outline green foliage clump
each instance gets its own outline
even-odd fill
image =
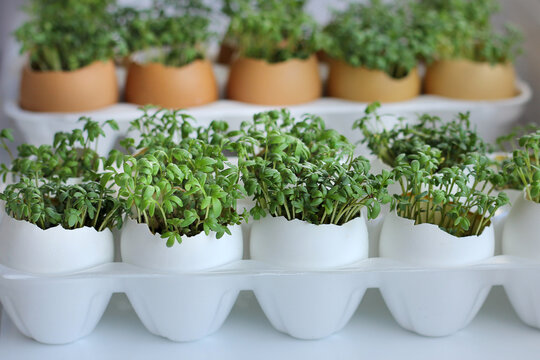
[[[5,129],[0,132],[0,145],[11,154],[11,165],[0,164],[0,174],[5,182],[8,174],[18,177],[28,177],[38,183],[41,179],[45,179],[56,182],[65,182],[71,178],[83,178],[83,180],[96,180],[99,176],[98,171],[102,160],[97,151],[99,139],[105,136],[104,127],[109,126],[114,130],[118,130],[118,124],[113,120],[109,120],[101,124],[86,117],[81,117],[78,122],[85,122],[81,129],[75,129],[70,132],[57,132],[54,136],[53,145],[45,144],[38,146],[24,143],[18,146],[18,154],[15,158],[10,152],[5,140],[13,140],[10,129]]]
[[[463,164],[468,154],[477,152],[485,154],[489,147],[471,126],[468,113],[460,113],[454,120],[444,123],[439,117],[426,114],[421,115],[416,123],[410,124],[402,121],[389,130],[384,127],[382,117],[377,113],[378,103],[373,103],[366,108],[365,116],[355,122],[353,128],[357,128],[362,131],[364,138],[362,142],[367,144],[369,149],[386,164],[393,167],[397,165],[399,156],[403,154],[406,158],[410,158],[426,145],[439,150],[441,154],[438,164],[439,168]]]
[[[239,168],[227,162],[222,146],[211,144],[197,138],[197,133],[201,131],[191,125],[189,117],[181,113],[164,110],[151,113],[147,110],[143,117],[132,124],[143,129],[142,140],[136,147],[144,150],[132,155],[123,155],[117,152],[107,160],[104,178],[106,182],[113,181],[119,188],[119,200],[132,210],[130,216],[140,223],[146,223],[152,233],[157,233],[167,240],[167,246],[172,246],[176,242],[181,243],[181,236],[194,236],[202,232],[207,234],[215,230],[217,238],[230,233],[229,225],[240,224],[245,218],[244,214],[237,213],[237,200],[244,197],[244,188],[239,182]],[[180,138],[175,138],[176,131],[171,131],[152,143],[151,133],[158,130],[151,124],[180,131]],[[130,140],[125,144],[135,144],[135,140]]]
[[[121,36],[126,43],[130,54],[141,52],[147,62],[157,62],[169,66],[181,67],[199,59],[205,58],[205,45],[212,35],[209,29],[210,19],[210,9],[200,0],[183,0],[179,1],[167,0],[153,0],[153,6],[146,9],[139,9],[128,7],[120,8],[116,15],[117,21],[121,30]]]
[[[401,194],[395,194],[392,206],[400,217],[414,220],[416,224],[427,223],[434,224],[446,232],[458,237],[480,235],[500,207],[508,203],[508,196],[503,191],[496,196],[491,194],[497,186],[504,182],[503,176],[493,169],[490,161],[485,155],[476,153],[468,156],[463,166],[454,165],[440,169],[441,161],[441,151],[425,145],[422,149],[408,157],[404,154],[398,156],[396,160],[397,164],[393,171],[394,180],[401,186]]]
[[[512,151],[519,148],[519,140],[522,136],[533,133],[540,130],[540,125],[535,123],[529,123],[527,124],[514,126],[511,131],[504,135],[499,136],[496,140],[497,150],[501,152],[505,152]]]
[[[536,132],[522,136],[519,140],[519,148],[514,150],[512,156],[512,161],[504,163],[504,171],[512,177],[509,177],[520,184],[519,188],[524,189],[529,200],[540,203],[540,130],[537,130]]]
[[[124,53],[125,49],[124,43],[118,38],[113,17],[110,12],[116,0],[31,0],[25,9],[31,18],[15,31],[15,37],[21,44],[21,53],[29,53],[29,64],[32,69],[39,71],[70,71],[79,69],[99,60],[106,61]]]
[[[500,64],[512,62],[522,51],[521,47],[523,39],[521,32],[511,25],[506,23],[503,32],[498,32],[491,23],[491,18],[499,9],[498,3],[494,0],[421,0],[417,16],[417,27],[427,31],[431,31],[436,38],[437,52],[435,59],[466,59],[478,62],[488,62],[492,64]]]
[[[325,34],[329,37],[325,49],[330,57],[344,61],[351,66],[383,71],[393,78],[403,78],[418,65],[418,58],[431,57],[435,49],[431,33],[415,26],[414,13],[409,5],[403,2],[385,3],[379,0],[371,0],[368,4],[352,3],[343,11],[335,13],[333,19],[325,28]]]
[[[236,139],[232,146],[239,156],[239,166],[247,194],[253,198],[256,204],[250,213],[256,219],[269,215],[277,217],[282,216],[289,220],[298,219],[314,224],[333,224],[340,225],[360,216],[363,209],[367,209],[368,218],[375,218],[379,213],[381,204],[391,200],[385,189],[390,180],[390,173],[386,171],[376,176],[369,173],[370,165],[368,159],[353,156],[353,146],[341,135],[334,130],[326,129],[324,122],[318,117],[309,114],[297,121],[285,110],[260,113],[255,115],[252,123],[244,122],[239,131],[234,131],[228,134]]]
[[[305,0],[226,0],[222,11],[231,18],[227,34],[228,42],[232,42],[237,49],[240,56],[264,60],[270,63],[276,63],[295,58],[306,59],[320,49],[323,39],[315,20],[303,10]]]
[[[13,156],[7,145],[6,140],[13,141],[12,131],[8,128],[0,131],[0,144],[11,155],[11,165],[0,164],[0,174],[5,182],[8,174],[12,175],[15,182],[6,186],[5,190],[0,193],[0,199],[4,201],[6,213],[15,219],[27,221],[45,230],[59,225],[66,229],[75,229],[87,226],[101,231],[107,228],[121,227],[125,210],[124,204],[117,199],[115,191],[102,182],[102,176],[99,171],[104,159],[97,154],[98,139],[105,136],[104,127],[109,126],[114,130],[118,130],[118,125],[113,119],[100,124],[86,117],[82,117],[78,120],[84,122],[82,129],[76,129],[71,132],[56,132],[52,145],[40,145],[20,144],[17,157]]]
[[[512,152],[515,150],[520,148],[518,139],[525,135],[531,134],[540,130],[540,125],[531,123],[526,125],[514,127],[511,132],[496,139],[498,150],[503,153],[496,153],[492,154],[493,165],[505,174],[505,183],[500,189],[524,190],[524,185],[519,175],[514,169],[514,163],[512,157]],[[510,154],[506,153],[510,150]]]
[[[4,191],[0,193],[0,199],[5,201],[5,212],[13,218],[26,221],[36,225],[45,230],[59,225],[66,229],[76,229],[84,227],[92,227],[99,231],[109,228],[121,228],[125,211],[125,205],[116,198],[116,194],[112,189],[102,186],[99,182],[91,181],[78,184],[69,185],[46,181],[41,184],[37,184],[31,179],[23,176],[18,183],[8,185]]]
[[[143,114],[138,118],[130,122],[129,133],[135,132],[140,141],[136,142],[134,137],[127,137],[121,141],[121,144],[128,152],[133,150],[138,151],[145,151],[158,148],[163,149],[169,148],[177,146],[178,141],[188,138],[195,132],[200,130],[193,126],[191,122],[196,120],[192,117],[181,110],[169,110],[149,105],[141,108]]]

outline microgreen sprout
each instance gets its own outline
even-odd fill
[[[514,169],[514,163],[512,157],[512,152],[517,149],[519,149],[519,138],[525,135],[533,133],[540,130],[540,127],[536,124],[531,123],[526,125],[514,127],[508,134],[500,136],[496,139],[497,149],[503,153],[496,153],[492,154],[493,165],[504,173],[505,177],[505,183],[501,189],[523,190],[525,185],[519,175]],[[509,150],[511,154],[506,154]]]
[[[26,12],[30,15],[30,19],[15,31],[15,37],[21,44],[21,53],[29,53],[29,64],[32,69],[40,71],[69,71],[76,70],[99,60],[104,61],[125,53],[125,45],[118,36],[111,13],[111,8],[114,4],[114,0],[59,0],[53,1],[31,0],[25,8]]]
[[[540,203],[540,130],[537,130],[536,132],[522,136],[519,140],[519,148],[514,150],[512,156],[512,162],[507,162],[505,165],[505,172],[514,176],[512,178],[520,181],[520,187],[525,189],[526,195],[529,200]]]
[[[503,176],[494,170],[489,160],[484,154],[474,153],[468,155],[463,166],[454,165],[440,169],[441,161],[441,151],[425,145],[414,154],[408,156],[401,154],[396,159],[396,165],[393,171],[394,180],[401,186],[401,194],[395,194],[392,206],[399,216],[416,221],[415,224],[428,223],[438,225],[442,230],[458,237],[480,235],[500,207],[508,203],[508,197],[503,191],[495,195],[491,195],[495,188],[504,181]]]
[[[303,10],[305,0],[227,0],[223,8],[224,13],[230,17],[230,22],[227,34],[228,41],[235,43],[240,56],[264,60],[270,63],[282,62],[294,58],[306,59],[321,47],[323,40],[315,20]]]
[[[469,118],[469,113],[461,113],[451,121],[445,122],[438,117],[425,114],[419,116],[418,121],[413,124],[407,123],[400,119],[399,123],[389,130],[384,127],[382,116],[377,111],[379,104],[375,102],[366,108],[365,115],[354,123],[353,128],[362,130],[364,138],[361,143],[366,143],[369,149],[385,163],[390,166],[397,165],[397,157],[403,153],[407,158],[414,154],[426,144],[441,151],[441,156],[438,167],[449,167],[463,163],[467,155],[474,152],[485,153],[489,147],[472,127]]]
[[[387,170],[376,176],[369,173],[370,165],[368,159],[353,156],[353,146],[341,135],[334,130],[326,129],[323,121],[319,117],[307,115],[297,122],[286,110],[260,113],[255,115],[252,122],[244,122],[240,130],[229,133],[236,139],[233,146],[239,157],[239,165],[247,193],[257,203],[250,213],[256,220],[267,215],[282,216],[289,220],[298,219],[314,224],[333,224],[340,225],[360,216],[363,209],[367,209],[368,218],[375,218],[379,214],[380,204],[390,201],[390,197],[386,191],[391,175]]]
[[[325,48],[326,52],[332,57],[346,62],[351,66],[383,71],[393,78],[400,78],[404,77],[417,66],[419,58],[430,57],[435,50],[430,32],[422,32],[415,27],[413,13],[407,3],[384,3],[379,0],[371,0],[368,4],[352,3],[343,11],[334,13],[334,17],[324,30],[329,39]]]
[[[181,140],[193,135],[197,131],[192,123],[195,119],[181,110],[171,110],[160,108],[153,106],[145,106],[140,109],[144,112],[141,116],[130,122],[129,132],[137,135],[139,141],[137,143],[134,137],[127,137],[121,141],[121,145],[128,151],[134,150],[145,151],[149,149],[174,147]]]
[[[125,211],[124,204],[117,199],[114,191],[103,186],[97,182],[86,182],[79,184],[68,185],[55,182],[47,182],[37,185],[30,178],[24,177],[17,183],[8,185],[4,191],[0,193],[0,199],[5,201],[5,210],[8,215],[19,220],[24,220],[36,225],[45,230],[59,225],[66,229],[75,229],[85,227],[92,227],[99,231],[109,228],[121,228]]]
[[[78,122],[83,122],[82,129],[77,128],[69,132],[56,132],[52,146],[46,144],[38,146],[25,143],[18,146],[18,153],[16,157],[10,153],[11,165],[1,164],[0,173],[4,182],[8,174],[20,177],[24,176],[33,179],[37,185],[41,179],[47,179],[58,182],[64,182],[71,178],[82,178],[86,180],[94,180],[98,177],[97,172],[102,160],[97,151],[100,138],[105,136],[104,127],[108,126],[114,130],[118,130],[118,124],[113,120],[108,120],[101,124],[86,117],[81,117]],[[9,150],[4,139],[13,140],[8,129],[4,129],[0,134],[3,149]]]
[[[210,21],[210,9],[200,0],[183,0],[179,1],[167,0],[154,0],[151,8],[141,9],[128,7],[119,9],[116,15],[122,37],[125,41],[130,53],[145,52],[147,62],[158,62],[168,66],[180,67],[191,63],[196,60],[205,58],[205,45],[212,35],[209,29]]]
[[[237,167],[227,162],[222,146],[208,143],[196,137],[201,130],[191,125],[189,116],[179,116],[180,112],[161,111],[147,112],[140,118],[131,124],[142,131],[142,141],[135,147],[144,149],[133,156],[116,153],[106,161],[107,169],[103,176],[106,182],[114,182],[119,188],[119,200],[132,210],[130,216],[138,222],[147,224],[150,232],[160,234],[167,242],[167,246],[173,246],[175,242],[181,243],[183,236],[194,236],[202,232],[208,234],[212,231],[216,232],[216,237],[221,238],[225,233],[230,234],[229,226],[242,223],[246,215],[237,212],[237,200],[244,197],[244,188],[239,182],[240,174]],[[153,134],[164,132],[156,141],[152,141]],[[133,139],[125,143],[136,144]],[[112,166],[116,161],[117,167]]]
[[[523,39],[521,32],[512,25],[506,24],[503,32],[497,32],[491,22],[491,18],[500,8],[495,0],[446,0],[442,1],[422,0],[418,8],[417,21],[417,27],[433,33],[437,43],[437,53],[434,59],[466,59],[478,62],[488,62],[492,64],[503,64],[511,62],[522,52],[521,46]]]

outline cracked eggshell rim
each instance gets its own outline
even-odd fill
[[[17,220],[4,213],[0,226],[0,232],[2,236],[0,240],[0,263],[12,268],[33,273],[46,274],[57,274],[74,272],[90,268],[102,264],[112,262],[114,258],[114,246],[112,233],[108,228],[100,232],[90,227],[68,230],[58,226],[44,230],[33,224],[26,221]]]
[[[426,223],[415,225],[413,220],[400,217],[393,211],[385,217],[380,236],[379,256],[389,258],[415,265],[437,267],[458,266],[472,264],[493,256],[495,243],[493,225],[487,226],[479,236],[457,237],[447,233],[435,225]]]
[[[363,217],[356,218],[342,225],[333,225],[329,224],[317,225],[295,219],[290,221],[283,217],[273,217],[269,215],[253,223],[250,236],[250,249],[251,259],[278,266],[299,269],[321,269],[338,267],[350,264],[368,257],[368,233],[366,223]]]
[[[197,235],[190,237],[183,236],[181,244],[176,243],[170,248],[166,246],[166,240],[161,238],[159,234],[152,234],[146,224],[138,223],[134,220],[128,218],[121,233],[121,257],[123,262],[147,268],[173,272],[186,272],[210,269],[242,258],[243,250],[243,239],[240,225],[230,226],[231,235],[226,234],[221,238],[217,240],[215,232],[211,232],[208,236],[203,232]]]

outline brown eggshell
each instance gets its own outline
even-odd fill
[[[512,64],[506,64],[492,65],[488,63],[465,60],[445,60],[435,62],[427,68],[424,84],[425,93],[430,94],[459,99],[474,100],[493,100],[513,97],[517,95],[515,72],[514,68]]]
[[[266,105],[293,105],[312,101],[322,96],[322,86],[316,57],[314,55],[306,59],[292,59],[278,63],[269,63],[263,60],[241,57],[232,62],[227,87],[227,98],[248,103]]]
[[[326,51],[322,50],[320,50],[316,52],[316,54],[317,58],[320,63],[327,63],[331,61],[331,58]]]
[[[232,44],[225,42],[224,42],[220,45],[220,49],[217,58],[216,62],[219,64],[227,65],[231,63],[231,62],[238,50],[236,46]]]
[[[26,65],[22,71],[19,102],[22,109],[33,111],[48,112],[78,112],[99,109],[118,102],[118,88],[114,64],[112,60],[105,62],[97,61],[80,69],[72,71],[35,71]]]
[[[332,59],[329,62],[330,67],[327,85],[328,96],[340,98],[348,100],[363,102],[371,102],[378,101],[382,103],[404,101],[416,97],[420,94],[421,81],[416,68],[410,71],[408,75],[402,78],[398,79],[393,78],[383,71],[377,70],[373,70],[362,67],[354,67],[342,61]]]
[[[211,63],[207,60],[196,60],[189,64],[181,67],[166,66],[159,63],[140,64],[133,62],[128,69],[125,92],[126,102],[142,105],[150,104],[168,108],[184,108],[202,105],[216,101],[218,97],[218,88]]]

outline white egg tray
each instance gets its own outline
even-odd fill
[[[0,300],[6,312],[21,333],[42,343],[59,344],[72,342],[90,333],[100,320],[113,293],[121,292],[126,294],[138,316],[149,332],[176,341],[190,341],[202,338],[218,330],[226,319],[241,290],[252,290],[269,321],[277,330],[301,339],[320,339],[337,332],[345,326],[358,307],[367,288],[379,288],[385,303],[397,322],[404,328],[425,336],[443,336],[452,334],[468,325],[482,306],[492,286],[503,285],[514,308],[523,322],[534,327],[540,327],[540,263],[520,258],[498,255],[472,265],[455,267],[418,267],[383,258],[372,257],[341,268],[329,270],[291,270],[271,266],[252,260],[242,260],[214,269],[193,273],[166,273],[142,268],[120,262],[110,263],[72,274],[51,276],[35,275],[0,266]],[[371,256],[375,253],[381,220],[369,222]],[[496,217],[495,231],[499,233],[505,218],[504,214]]]
[[[252,290],[268,319],[277,330],[302,339],[319,339],[336,332],[345,326],[358,306],[367,288],[379,288],[386,304],[397,322],[405,328],[426,336],[449,335],[465,327],[476,315],[492,286],[503,285],[517,313],[524,322],[540,328],[540,263],[499,255],[473,265],[448,268],[416,267],[377,257],[379,222],[370,222],[370,258],[339,269],[314,271],[297,271],[274,267],[252,260],[242,260],[219,268],[197,273],[173,274],[154,271],[119,262],[111,263],[69,275],[47,276],[33,275],[0,266],[0,301],[9,317],[22,333],[43,343],[60,344],[74,341],[90,333],[101,318],[113,293],[121,292],[126,294],[139,318],[150,332],[177,341],[188,341],[198,339],[217,331],[226,319],[241,290]],[[118,133],[106,129],[107,137],[100,141],[100,152],[106,154],[126,132],[130,121],[142,114],[134,104],[120,103],[104,109],[83,113],[39,113],[22,110],[17,101],[19,75],[23,61],[8,63],[4,109],[28,142],[35,144],[49,143],[56,131],[68,131],[79,126],[77,119],[84,115],[99,121],[116,119],[122,128]],[[485,139],[491,141],[514,126],[531,97],[530,87],[520,80],[515,98],[496,101],[464,101],[424,95],[408,101],[383,105],[380,112],[412,119],[424,112],[450,119],[460,112],[470,111],[472,122]],[[352,123],[363,115],[366,104],[331,98],[322,98],[313,102],[289,107],[294,116],[311,113],[323,116],[327,125],[347,135],[351,141],[361,140],[360,131],[352,131]],[[228,121],[233,129],[256,113],[272,108],[221,99],[215,103],[185,110],[204,125],[215,119]],[[228,68],[216,64],[215,68],[222,99]],[[495,229],[498,235],[503,219],[502,215]],[[324,78],[326,70],[323,65],[321,72]]]
[[[472,123],[486,140],[492,142],[499,136],[508,132],[518,121],[532,95],[530,87],[524,82],[518,81],[516,96],[508,99],[492,101],[464,101],[429,95],[422,95],[408,101],[384,104],[380,110],[381,114],[396,115],[385,118],[390,126],[398,116],[414,122],[418,114],[428,113],[439,116],[445,120],[450,120],[460,112],[470,112]],[[4,104],[4,111],[14,122],[28,142],[37,145],[50,142],[56,131],[67,131],[82,125],[76,122],[81,115],[89,116],[98,122],[113,119],[118,120],[121,129],[118,133],[106,129],[107,138],[100,141],[100,152],[106,154],[114,145],[118,138],[125,134],[129,126],[128,122],[142,115],[137,105],[126,103],[119,103],[103,109],[81,113],[44,113],[25,111],[18,106],[19,77],[22,60],[9,65],[11,70],[5,72],[9,77],[6,82],[8,91]],[[327,97],[323,97],[312,102],[288,107],[293,115],[298,116],[309,113],[322,116],[329,128],[333,128],[348,136],[351,141],[361,140],[360,130],[351,131],[354,121],[362,116],[367,104]],[[185,110],[195,117],[200,125],[204,125],[213,120],[224,120],[230,123],[231,128],[238,128],[241,122],[252,118],[252,114],[277,107],[253,105],[224,99],[228,70],[227,66],[215,65],[214,69],[220,90],[221,99],[213,103]],[[121,90],[125,76],[124,69],[118,68],[118,77]],[[321,78],[326,78],[327,69],[325,65],[321,65]]]

